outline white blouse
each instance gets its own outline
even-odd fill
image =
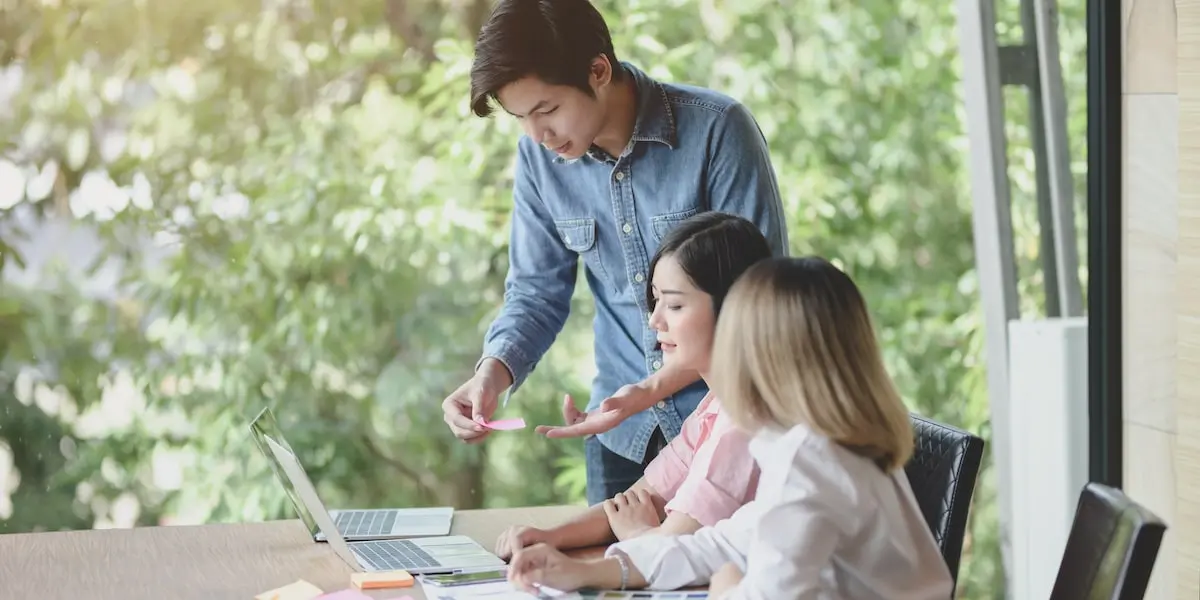
[[[714,573],[727,562],[734,562],[746,576],[724,600],[843,600],[947,600],[953,596],[953,580],[921,512],[902,468],[886,474],[869,460],[855,454],[805,427],[799,426],[787,431],[763,431],[750,443],[750,450],[762,469],[756,500],[742,507],[729,518],[685,536],[645,536],[612,545],[605,555],[621,553],[646,577],[650,589],[667,590],[706,584]]]

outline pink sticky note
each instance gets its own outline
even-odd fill
[[[526,428],[526,424],[523,418],[515,418],[513,419],[500,420],[488,422],[484,422],[482,426],[495,430],[514,430]]]

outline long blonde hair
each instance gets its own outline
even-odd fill
[[[846,274],[822,258],[808,257],[766,259],[747,270],[732,287],[716,328],[710,382],[733,422],[751,432],[768,425],[788,429],[802,424],[889,470],[903,466],[912,454],[913,440],[908,412],[884,366],[866,305],[856,285]]]

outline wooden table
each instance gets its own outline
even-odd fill
[[[304,578],[328,593],[346,588],[352,571],[326,544],[314,543],[299,519],[258,523],[155,527],[0,535],[0,599],[50,600],[230,599],[251,600],[257,594]],[[518,523],[544,528],[555,526],[586,510],[583,506],[560,506],[456,511],[451,533],[470,536],[490,550],[503,529]],[[407,595],[423,600],[419,585],[405,590],[377,590],[368,594],[376,598],[393,598]]]

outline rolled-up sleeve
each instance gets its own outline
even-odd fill
[[[579,257],[563,245],[556,231],[553,219],[543,203],[532,177],[531,154],[538,150],[527,137],[519,142],[513,194],[513,206],[509,250],[509,268],[505,282],[504,305],[486,332],[480,363],[485,358],[495,358],[506,366],[513,378],[513,389],[518,388],[552,344],[562,329],[569,314],[571,296],[575,287]]]
[[[758,480],[759,468],[749,450],[749,436],[734,427],[716,429],[697,451],[683,481],[665,507],[667,511],[678,511],[688,515],[704,526],[713,526],[732,515],[753,497]]]
[[[704,407],[703,403],[684,423],[681,432],[647,465],[644,475],[647,481],[658,495],[668,501],[673,499],[684,482],[694,461],[696,446],[701,435],[702,423],[702,416],[700,412]]]

